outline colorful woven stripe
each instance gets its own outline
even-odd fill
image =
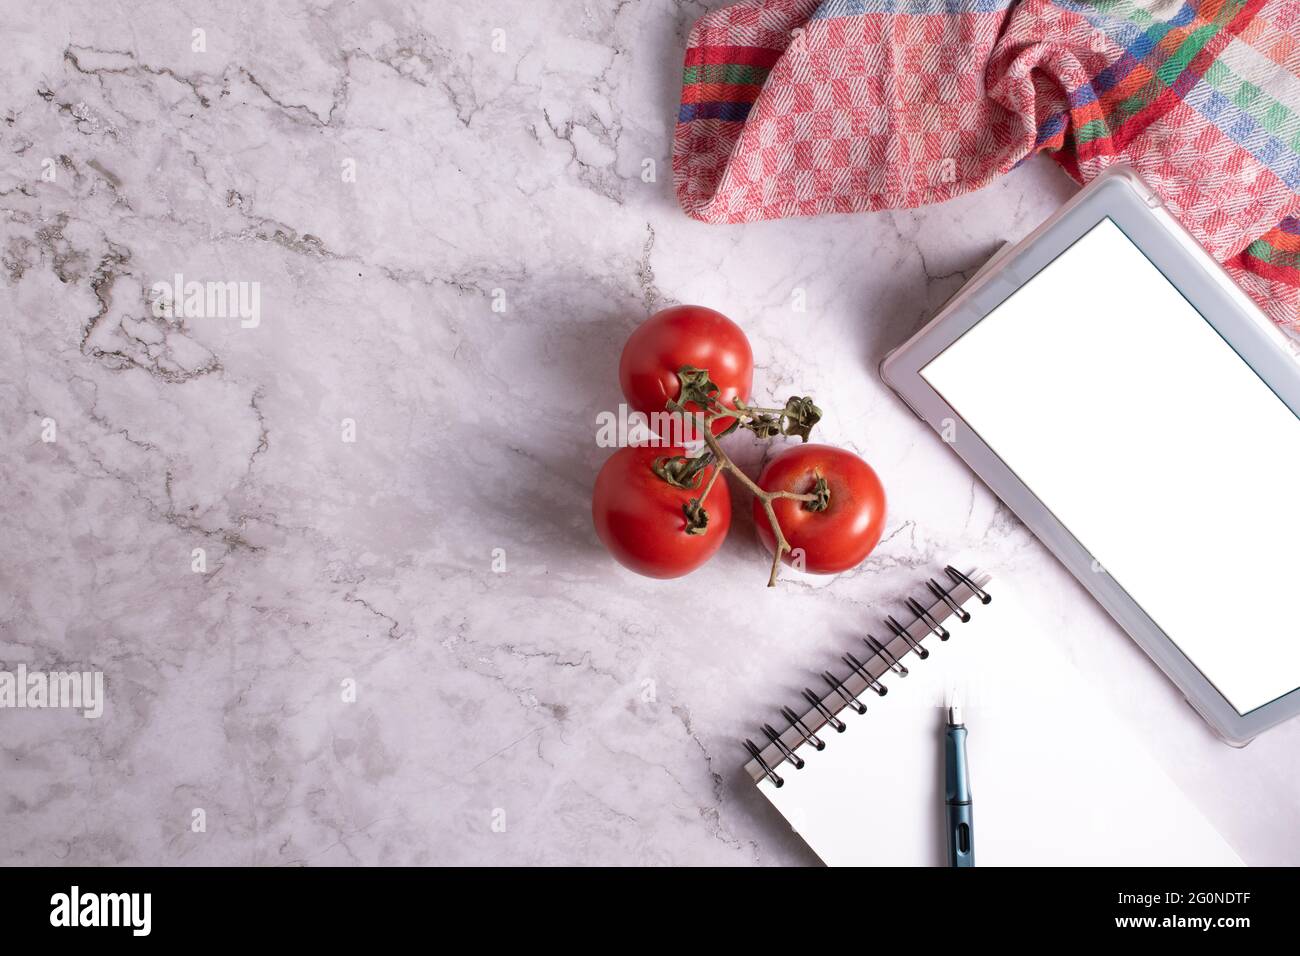
[[[1077,180],[1086,181],[1117,161],[1135,165],[1199,239],[1278,323],[1300,334],[1300,5],[1291,0],[886,0],[750,0],[711,13],[696,24],[688,44],[674,154],[674,179],[684,210],[705,221],[722,222],[911,206],[941,201],[988,183],[1041,149],[1050,152]]]
[[[1300,285],[1300,219],[1288,218],[1259,239],[1251,243],[1243,252],[1237,265],[1271,280],[1288,284],[1292,286]]]
[[[696,119],[718,119],[737,122],[745,120],[770,71],[782,54],[784,50],[737,46],[689,48],[683,73],[683,90],[679,122],[689,122]]]

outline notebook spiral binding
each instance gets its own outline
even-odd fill
[[[973,599],[987,605],[993,597],[984,589],[991,577],[975,569],[965,573],[948,564],[944,570],[946,585],[930,578],[926,583],[930,600],[927,604],[910,597],[903,603],[912,620],[906,625],[891,614],[883,620],[891,636],[882,640],[869,633],[862,640],[869,653],[862,659],[847,651],[840,658],[850,673],[839,679],[827,669],[820,674],[828,689],[820,693],[806,687],[803,691],[803,711],[782,706],[780,713],[787,729],[779,731],[770,724],[763,724],[761,729],[767,743],[761,747],[748,738],[743,742],[751,758],[744,767],[756,784],[767,778],[776,788],[785,785],[778,769],[787,762],[797,771],[806,765],[798,750],[805,745],[818,752],[826,748],[825,727],[842,734],[849,727],[840,716],[846,710],[865,715],[867,707],[860,698],[869,693],[882,697],[889,691],[880,679],[890,674],[902,679],[910,673],[904,661],[910,653],[923,662],[930,654],[923,641],[932,636],[947,642],[953,633],[944,623],[952,618],[960,624],[968,622],[972,616],[964,606]]]

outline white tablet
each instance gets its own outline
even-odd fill
[[[934,429],[1075,575],[1162,669],[1225,741],[1238,745],[1300,711],[1300,596],[1296,568],[1300,545],[1300,369],[1284,338],[1130,169],[1116,168],[1094,181],[1049,221],[978,274],[936,318],[882,363],[882,376],[916,414]]]

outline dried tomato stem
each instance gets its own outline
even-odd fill
[[[722,468],[715,463],[712,474],[698,499],[698,503],[702,506],[709,494],[718,478],[722,473]]]
[[[775,415],[779,416],[785,414],[786,409],[754,407],[747,408],[743,411],[733,408],[720,401],[715,400],[714,404],[719,410],[708,417],[709,423],[724,418],[749,419],[761,414]]]
[[[776,545],[767,587],[775,587],[779,573],[780,562],[783,554],[792,550],[782,530],[772,505],[774,499],[782,498],[803,501],[816,501],[816,494],[802,494],[782,490],[773,492],[764,490],[733,462],[723,449],[710,428],[703,429],[703,437],[715,459],[715,469],[714,478],[724,470],[728,470],[759,499],[774,535]]]

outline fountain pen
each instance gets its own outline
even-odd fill
[[[967,732],[958,703],[954,700],[948,708],[945,735],[945,782],[948,861],[950,867],[971,867],[975,866],[974,845],[973,810],[966,747]]]

